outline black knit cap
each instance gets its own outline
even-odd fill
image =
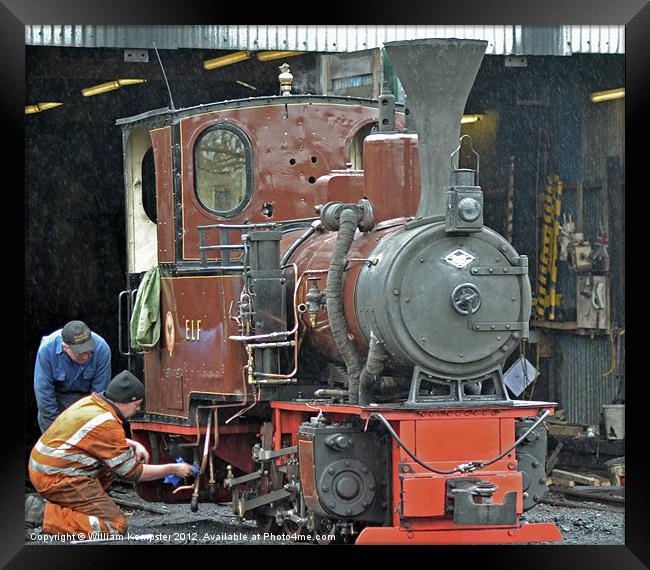
[[[130,403],[137,400],[143,399],[145,394],[145,388],[138,378],[128,371],[125,370],[114,377],[110,382],[105,392],[105,396],[110,400],[117,403]]]

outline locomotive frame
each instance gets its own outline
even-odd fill
[[[152,266],[159,267],[161,339],[157,348],[144,352],[145,411],[131,421],[132,437],[148,447],[155,462],[181,457],[200,465],[200,475],[175,490],[158,482],[135,485],[144,499],[189,501],[195,511],[201,500],[229,500],[240,517],[255,518],[264,530],[333,532],[338,540],[363,544],[448,544],[550,541],[562,538],[554,524],[522,524],[521,514],[540,500],[544,492],[545,420],[554,403],[510,401],[502,382],[500,364],[527,333],[530,299],[526,259],[461,205],[482,205],[476,171],[452,167],[463,107],[484,52],[484,41],[427,40],[393,43],[389,51],[410,99],[407,110],[386,93],[378,101],[321,96],[287,95],[217,103],[177,111],[161,110],[117,121],[123,128],[129,257],[127,288],[120,296],[120,315],[128,319],[141,277]],[[151,145],[156,174],[156,224],[143,216],[141,161]],[[407,77],[415,61],[424,62],[424,74],[454,94],[434,101],[421,95],[418,76]],[[372,124],[377,129],[363,140],[363,167],[350,158],[350,148],[358,147]],[[136,374],[139,356],[120,346]],[[412,107],[419,136],[405,128]],[[432,324],[432,314],[446,321],[447,328]]]

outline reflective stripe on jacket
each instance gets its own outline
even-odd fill
[[[130,480],[138,480],[144,467],[137,460],[134,450],[127,443],[123,425],[123,419],[115,408],[98,394],[95,393],[76,402],[60,415],[42,435],[35,445],[30,455],[29,465],[30,471],[39,478],[43,476],[51,477],[57,480],[62,477],[96,477],[100,469],[105,466],[115,473]]]

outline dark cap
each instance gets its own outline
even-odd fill
[[[109,383],[105,393],[106,398],[117,403],[130,403],[137,400],[143,399],[145,394],[145,388],[138,378],[128,371],[125,370],[114,377]]]
[[[61,336],[64,343],[76,354],[81,354],[95,349],[95,343],[92,336],[90,328],[82,321],[71,321],[63,327]]]

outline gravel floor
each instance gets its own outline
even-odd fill
[[[563,541],[549,544],[616,545],[624,545],[625,534],[624,508],[606,503],[585,502],[583,507],[567,507],[544,504],[539,504],[523,515],[525,520],[532,522],[554,522],[559,528],[563,536]],[[562,500],[563,496],[558,493],[551,493],[548,497],[557,500]]]
[[[153,508],[165,510],[165,515],[126,506],[120,506],[129,522],[129,532],[120,540],[99,540],[92,543],[129,544],[186,544],[299,545],[305,542],[293,540],[289,535],[275,536],[261,533],[253,521],[240,521],[232,514],[229,506],[210,503],[200,504],[198,513],[192,513],[188,504],[149,503]],[[523,516],[524,520],[530,522],[556,522],[562,533],[564,541],[550,544],[624,545],[624,513],[621,507],[603,503],[581,502],[579,507],[570,507],[539,504]],[[34,536],[26,532],[26,542],[32,544],[61,544],[60,540],[49,540],[49,535]],[[131,501],[139,501],[134,491],[128,488],[120,488],[114,496]],[[562,495],[553,493],[547,498],[554,500],[563,500]]]

